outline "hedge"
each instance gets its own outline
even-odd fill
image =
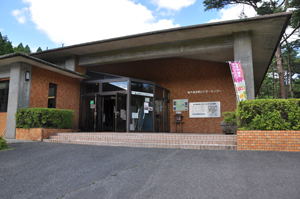
[[[15,116],[16,116],[16,128],[48,128],[63,129],[67,129],[72,128],[74,121],[74,119],[75,115],[73,110],[60,109],[44,108],[20,108],[17,112]]]
[[[251,100],[243,101],[239,102],[237,112],[238,120],[238,124],[239,128],[246,130],[300,130],[300,99],[258,99],[256,100]]]

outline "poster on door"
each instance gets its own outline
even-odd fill
[[[237,99],[238,103],[240,101],[247,100],[246,89],[245,79],[243,70],[240,62],[229,62],[234,83],[236,91]]]
[[[144,102],[144,112],[145,114],[149,113],[149,102]]]

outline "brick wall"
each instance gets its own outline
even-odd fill
[[[75,65],[75,71],[80,73],[85,74],[86,70],[85,68],[79,66],[79,63],[78,56],[76,56]]]
[[[23,140],[41,141],[44,139],[47,139],[50,135],[54,135],[54,133],[61,132],[72,132],[72,130],[70,129],[53,129],[35,128],[28,129],[20,128],[16,128],[16,139]]]
[[[173,99],[187,99],[191,102],[196,102],[221,101],[221,112],[228,111],[233,111],[236,107],[235,91],[229,67],[226,63],[213,62],[179,58],[169,58],[167,59],[160,59],[122,63],[99,66],[89,67],[88,70],[92,70],[124,76],[153,81],[170,90],[170,131],[175,133],[175,126],[173,117],[175,114],[172,107]],[[220,123],[223,118],[189,118],[188,111],[183,111],[183,132],[222,133]],[[201,91],[203,90],[221,90],[221,92],[215,93],[206,93],[188,94],[188,91]]]
[[[57,90],[56,109],[69,109],[75,111],[75,118],[74,129],[78,128],[79,109],[80,93],[80,80],[66,76],[47,70],[37,67],[33,66],[32,71],[31,87],[30,100],[30,108],[34,108],[39,107],[48,108],[48,101],[49,83],[57,84]]]
[[[300,131],[238,131],[237,134],[237,150],[254,150],[275,151],[300,151]]]
[[[0,137],[4,131],[6,127],[7,113],[8,112],[0,112]]]

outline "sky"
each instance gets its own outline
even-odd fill
[[[24,48],[27,44],[34,53],[39,46],[44,50],[77,44],[134,34],[177,27],[187,26],[224,20],[237,19],[243,9],[242,5],[237,6],[233,5],[220,10],[204,11],[203,0],[83,0],[1,0],[0,11],[0,31],[3,35],[7,35],[14,47],[19,45],[22,41]],[[244,11],[247,17],[253,17],[257,15],[251,7],[244,6]]]

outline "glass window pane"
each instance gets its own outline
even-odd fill
[[[7,107],[8,95],[9,81],[3,81],[1,82],[0,83],[0,112],[7,112]]]
[[[93,83],[95,84],[90,84],[84,85],[85,89],[82,91],[85,91],[85,93],[98,93],[99,91],[99,83]]]
[[[131,104],[130,108],[131,116],[130,127],[130,131],[143,131],[152,132],[153,130],[153,98],[151,97],[139,96],[135,95],[131,95]]]
[[[49,86],[48,102],[48,108],[56,108],[56,97],[57,89],[57,85],[55,84],[50,83]]]
[[[170,93],[167,91],[165,91],[165,95],[166,99],[170,100]]]
[[[153,86],[154,85],[150,84],[135,82],[131,82],[131,90],[134,91],[144,92],[149,93],[153,93]]]
[[[123,81],[125,82],[115,82],[103,83],[102,86],[102,90],[103,92],[114,91],[126,91],[127,89],[127,81]]]

